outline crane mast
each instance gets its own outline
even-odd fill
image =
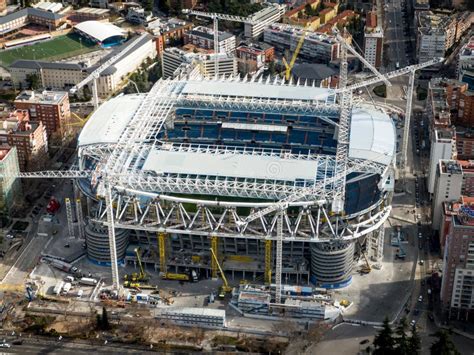
[[[209,18],[213,20],[213,30],[214,52],[215,58],[214,60],[215,78],[219,78],[218,57],[220,50],[219,45],[218,22],[220,20],[236,22],[245,23],[253,23],[251,19],[239,16],[223,14],[219,13],[210,13],[188,9],[183,9],[182,12],[187,15],[192,15],[204,17]]]

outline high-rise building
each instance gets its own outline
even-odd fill
[[[420,64],[437,57],[444,57],[446,51],[455,43],[456,33],[456,22],[450,15],[439,15],[429,11],[418,12],[417,25],[417,56]]]
[[[213,77],[215,74],[215,54],[197,53],[192,51],[188,52],[178,48],[172,47],[174,48],[166,48],[162,54],[162,73],[164,78],[172,78],[177,76],[192,67],[198,67],[202,74],[208,77]],[[237,75],[237,59],[232,55],[222,53],[218,55],[218,67],[219,75]]]
[[[432,135],[430,153],[430,160],[428,174],[428,192],[431,194],[435,193],[435,181],[438,170],[440,160],[453,159],[455,156],[455,145],[456,139],[454,130],[450,128],[446,129],[441,128],[439,129],[435,129]]]
[[[19,168],[17,152],[17,148],[6,145],[0,145],[0,215],[7,215],[19,200],[19,197],[21,193],[21,181],[15,177],[19,174]]]
[[[441,226],[443,202],[448,202],[457,201],[460,199],[463,180],[462,166],[457,161],[453,160],[440,160],[437,168],[434,187],[434,194],[432,204],[432,229],[439,230]]]
[[[277,4],[268,4],[265,8],[250,16],[252,23],[244,23],[244,35],[246,38],[257,39],[264,31],[268,26],[279,21],[282,17],[285,12],[285,6]]]
[[[311,61],[326,64],[339,58],[339,51],[340,45],[332,35],[314,32],[306,35],[298,56]],[[294,52],[304,30],[303,28],[284,24],[274,24],[267,27],[264,31],[264,42],[269,44],[282,51],[290,49],[290,52]]]
[[[25,90],[17,96],[14,102],[15,107],[20,110],[28,110],[31,122],[42,122],[46,129],[48,137],[54,134],[57,134],[62,137],[66,124],[70,117],[70,108],[68,92],[46,91],[40,93]]]
[[[47,150],[47,137],[46,130],[41,121],[34,122],[30,122],[29,114],[27,110],[17,110],[12,112],[6,117],[0,119],[0,140],[1,144],[7,143],[10,146],[15,146],[17,150],[19,167],[21,171],[32,170],[39,170],[46,156]]]
[[[470,90],[474,90],[474,36],[469,39],[469,41],[460,49],[458,56],[457,67],[457,71],[458,79],[468,84]]]
[[[382,27],[378,24],[376,12],[374,11],[368,12],[366,24],[364,32],[364,56],[367,61],[376,68],[380,68],[382,64],[383,48],[383,41],[384,35]]]
[[[449,310],[450,317],[459,319],[468,320],[474,309],[474,206],[471,204],[463,204],[458,207],[457,213],[453,213],[448,235],[447,234],[444,249],[443,274],[440,297],[445,310]]]

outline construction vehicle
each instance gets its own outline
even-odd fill
[[[212,248],[210,248],[211,254],[213,258],[216,263],[221,274],[222,279],[224,283],[219,289],[218,295],[220,299],[225,298],[226,294],[232,291],[232,287],[229,286],[227,279],[220,264],[214,251]]]
[[[350,304],[351,303],[347,300],[344,299],[340,301],[339,304],[344,307],[348,307]]]
[[[162,279],[168,280],[187,281],[197,282],[199,278],[197,273],[194,269],[187,273],[165,273],[162,275]]]
[[[291,75],[291,71],[296,61],[298,55],[301,49],[305,39],[307,32],[308,26],[306,26],[298,42],[292,57],[289,64],[285,58],[285,57],[282,58],[283,64],[284,64],[286,69],[285,70],[284,74],[287,81],[290,79]]]
[[[178,273],[166,273],[164,274],[163,274],[162,278],[168,280],[189,281],[192,280],[188,274]]]
[[[148,281],[149,277],[148,276],[145,272],[143,265],[141,261],[140,252],[140,248],[135,248],[134,251],[136,255],[139,268],[140,272],[138,273],[134,273],[126,275],[124,275],[124,281],[127,282],[136,282],[140,281],[144,282]]]

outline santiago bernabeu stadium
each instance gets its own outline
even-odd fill
[[[373,259],[381,258],[383,245],[383,225],[389,214],[394,181],[393,172],[396,147],[396,132],[392,114],[368,104],[353,104],[351,117],[348,168],[361,164],[359,169],[352,169],[346,178],[344,215],[336,217],[331,211],[331,197],[335,191],[330,179],[334,174],[340,108],[333,91],[323,88],[286,84],[277,79],[257,82],[237,79],[227,80],[176,79],[160,81],[154,88],[152,103],[146,94],[120,95],[102,104],[85,125],[79,137],[79,168],[83,170],[99,170],[108,163],[110,153],[127,130],[133,129],[135,133],[129,140],[123,163],[124,178],[113,180],[113,209],[118,261],[127,262],[137,244],[144,252],[142,261],[157,271],[164,267],[176,273],[194,271],[210,276],[212,264],[209,251],[211,247],[218,251],[223,267],[228,275],[249,280],[264,280],[265,266],[274,265],[278,215],[273,212],[245,224],[240,223],[248,216],[302,189],[318,186],[322,188],[300,200],[287,205],[283,212],[282,279],[288,283],[313,284],[319,287],[336,288],[348,285],[357,258],[364,252]],[[110,265],[110,251],[107,230],[103,223],[106,219],[105,201],[97,197],[100,178],[79,179],[80,190],[88,197],[88,223],[85,229],[88,259],[99,264]],[[145,108],[153,111],[150,117],[140,117]]]

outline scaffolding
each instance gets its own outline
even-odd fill
[[[158,242],[159,254],[160,270],[161,275],[165,275],[167,271],[166,248],[166,233],[160,232],[158,234]]]
[[[78,238],[81,239],[85,239],[84,226],[84,221],[82,207],[81,199],[77,198],[76,201],[76,214],[78,230]]]
[[[272,241],[268,238],[265,242],[265,284],[270,285],[272,280],[272,257],[271,259],[272,251]]]

